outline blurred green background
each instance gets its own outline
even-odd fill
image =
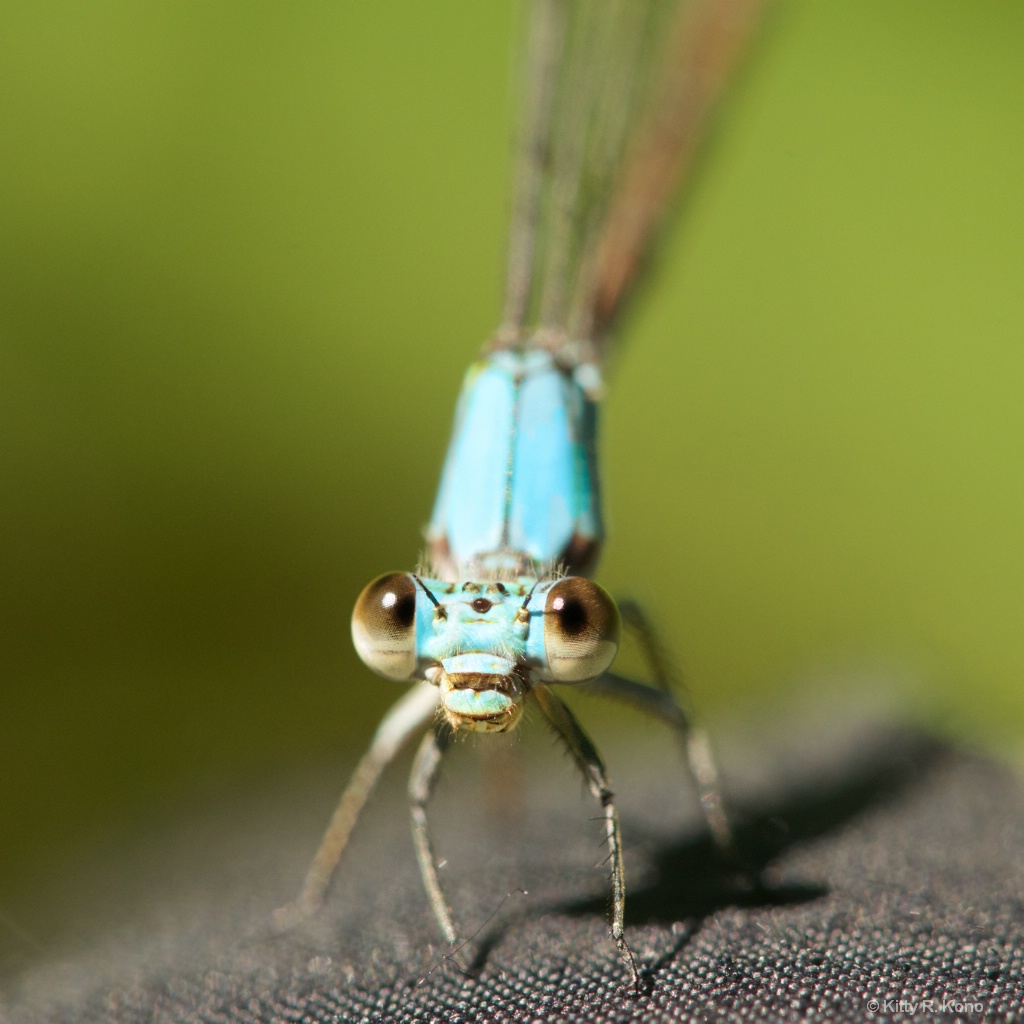
[[[414,567],[463,367],[496,323],[503,261],[514,8],[482,3],[35,3],[7,3],[0,46],[0,603],[0,914],[32,930],[38,893],[98,837],[306,763],[353,756],[398,690],[360,668],[349,645],[348,614],[361,585],[382,570]],[[611,535],[600,577],[612,591],[642,596],[669,628],[699,707],[713,719],[835,667],[866,665],[925,680],[918,712],[939,729],[1007,750],[1019,742],[1024,724],[1023,405],[1024,267],[1024,6],[855,3],[783,5],[740,81],[625,334],[604,417],[606,494]]]

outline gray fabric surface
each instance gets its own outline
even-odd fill
[[[474,936],[462,953],[475,975],[470,980],[444,958],[413,862],[399,784],[386,789],[361,825],[322,915],[293,934],[274,937],[263,926],[267,909],[295,889],[317,834],[293,836],[300,826],[271,808],[254,815],[246,827],[249,847],[266,836],[268,863],[250,872],[257,891],[240,907],[236,894],[247,891],[249,869],[221,865],[234,884],[213,885],[178,904],[177,921],[121,931],[57,963],[37,964],[11,989],[6,1012],[11,1021],[236,1022],[305,1021],[465,1021],[964,1020],[1020,1020],[1024,995],[1024,801],[1019,777],[1004,767],[912,733],[891,730],[802,744],[796,732],[787,749],[751,753],[743,769],[731,774],[743,855],[758,870],[759,883],[748,886],[718,866],[691,813],[680,823],[677,767],[633,750],[632,763],[608,763],[630,782],[620,794],[628,861],[628,935],[644,967],[644,992],[634,996],[608,936],[599,828],[567,762],[549,753],[526,781],[527,812],[516,813],[516,785],[500,762],[492,778],[476,749],[459,750],[437,798],[436,837],[456,915]],[[320,795],[302,819],[322,820],[327,809]],[[490,819],[478,806],[498,785]]]

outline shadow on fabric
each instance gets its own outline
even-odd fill
[[[707,835],[654,847],[651,867],[628,889],[627,925],[653,924],[674,925],[686,921],[680,939],[644,971],[648,978],[682,950],[699,929],[702,922],[722,909],[795,906],[815,901],[830,893],[828,878],[781,880],[771,878],[771,867],[777,859],[799,845],[837,833],[867,811],[893,801],[922,780],[935,765],[955,755],[948,744],[924,733],[906,730],[882,736],[840,772],[795,780],[782,793],[759,802],[730,805],[738,862],[725,863]],[[515,913],[477,936],[476,951],[465,971],[475,978],[484,970],[491,952],[513,927],[525,920],[558,912],[575,918],[607,913],[607,898],[589,898],[581,900],[551,901]]]

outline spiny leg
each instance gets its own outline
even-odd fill
[[[322,903],[327,889],[360,812],[384,769],[413,735],[430,722],[436,713],[438,694],[436,686],[424,683],[416,686],[391,707],[379,725],[369,748],[360,761],[342,795],[309,869],[300,894],[296,900],[275,911],[273,917],[275,926],[280,930],[288,929],[313,914]]]
[[[442,757],[451,742],[451,731],[445,726],[439,726],[425,736],[415,757],[410,777],[408,790],[411,809],[413,840],[424,886],[440,929],[447,941],[454,946],[459,943],[451,911],[438,877],[435,858],[426,815],[426,806],[431,797]]]
[[[694,726],[679,700],[676,673],[647,615],[637,603],[629,601],[619,604],[619,610],[625,625],[637,636],[657,688],[608,672],[588,686],[591,691],[624,701],[647,713],[660,718],[679,732],[687,765],[697,785],[701,807],[716,848],[729,859],[735,859],[736,854],[732,833],[724,807],[716,765],[706,732]]]
[[[568,748],[585,779],[592,794],[602,807],[611,864],[612,900],[612,937],[629,970],[631,983],[635,989],[639,986],[639,974],[635,959],[624,935],[625,887],[621,837],[613,794],[605,767],[597,750],[568,707],[545,685],[537,683],[531,691],[545,716]]]

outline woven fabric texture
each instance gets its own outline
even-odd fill
[[[60,961],[34,965],[10,991],[5,1013],[11,1021],[92,1022],[400,1022],[541,1021],[578,1022],[776,1020],[1020,1020],[1024,994],[1024,789],[1010,769],[909,732],[889,730],[834,746],[819,739],[812,754],[794,742],[786,754],[752,756],[735,794],[741,850],[758,878],[753,884],[718,866],[696,822],[665,810],[678,795],[671,773],[638,756],[612,769],[631,776],[630,807],[621,808],[628,852],[628,936],[643,967],[643,991],[631,992],[607,931],[606,872],[601,870],[600,828],[567,764],[553,756],[525,785],[527,807],[505,767],[482,767],[476,750],[462,751],[452,771],[457,778],[475,772],[469,797],[458,784],[438,795],[436,838],[455,912],[473,935],[460,955],[470,977],[446,958],[420,887],[398,785],[384,792],[360,828],[322,914],[290,935],[274,936],[264,927],[265,910],[295,887],[316,836],[291,839],[297,824],[254,817],[247,842],[287,835],[287,853],[269,855],[255,893],[239,902],[246,878],[178,900],[175,921],[129,928]]]

